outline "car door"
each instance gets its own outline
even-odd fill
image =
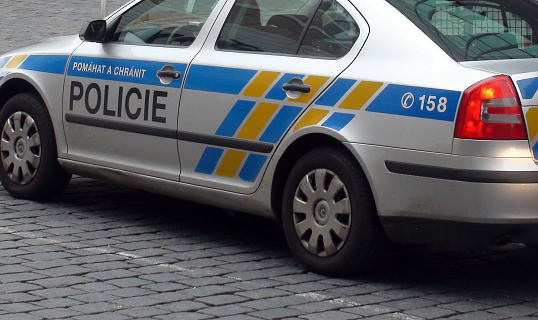
[[[236,0],[226,4],[203,48],[193,61],[187,76],[180,108],[178,132],[180,156],[182,160],[181,181],[198,185],[244,193],[254,192],[259,184],[262,174],[281,139],[293,127],[294,131],[319,123],[326,124],[333,129],[345,126],[354,116],[313,108],[306,111],[312,103],[328,104],[337,102],[315,100],[356,57],[368,34],[368,26],[360,14],[348,1],[322,0]],[[347,91],[353,83],[341,82],[334,89]],[[305,117],[296,122],[306,112]]]
[[[216,0],[141,0],[132,4],[125,10],[108,21],[107,38],[104,43],[84,42],[73,54],[69,63],[65,82],[63,116],[65,134],[67,138],[69,159],[177,181],[179,177],[180,167],[176,136],[178,113],[182,85],[187,67],[202,46],[211,26],[205,22],[214,19],[219,12],[215,8],[222,5]]]

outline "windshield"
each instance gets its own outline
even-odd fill
[[[452,1],[442,0],[386,0],[413,22],[446,52],[458,61],[538,58],[538,1],[532,0],[500,0],[480,1],[456,0]]]

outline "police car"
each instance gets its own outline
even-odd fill
[[[63,37],[5,54],[0,59],[1,183],[16,198],[47,200],[64,191],[73,173],[158,193],[276,219],[282,224],[289,246],[297,258],[311,270],[333,276],[362,272],[375,264],[387,242],[492,245],[509,242],[538,243],[538,3],[531,0],[133,0],[103,20],[91,21],[77,36]]]

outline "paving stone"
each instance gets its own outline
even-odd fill
[[[155,299],[150,298],[143,296],[136,296],[138,297],[133,297],[120,299],[116,299],[111,302],[113,302],[119,305],[123,308],[136,307],[143,307],[147,306],[156,305],[160,303],[160,301]]]
[[[22,282],[17,282],[15,283],[1,283],[0,286],[0,293],[5,294],[23,292],[28,292],[33,290],[37,290],[43,288],[40,286]]]
[[[154,283],[147,285],[142,286],[142,289],[150,290],[156,292],[174,292],[183,290],[187,289],[187,287],[181,284],[172,282],[160,282],[158,283]]]
[[[446,304],[440,305],[440,307],[453,310],[460,312],[470,312],[487,309],[491,307],[490,306],[485,304],[469,301],[461,301],[461,302]]]
[[[319,302],[313,302],[305,304],[290,306],[288,308],[302,311],[306,313],[315,313],[333,310],[342,308],[342,304],[321,301]]]
[[[191,277],[214,277],[226,275],[229,271],[226,270],[218,267],[207,267],[205,268],[201,268],[191,269],[185,272],[184,274]]]
[[[289,295],[289,292],[275,288],[263,288],[265,289],[251,290],[241,292],[237,292],[236,295],[237,295],[252,299],[261,299],[275,297],[285,296]]]
[[[283,284],[282,282],[274,280],[275,279],[256,279],[258,280],[244,281],[229,280],[230,282],[234,281],[233,283],[229,284],[230,286],[247,291],[260,289],[267,288],[271,288],[276,287]],[[229,276],[228,276],[226,277],[233,278]]]
[[[29,312],[31,314],[40,316],[46,319],[68,318],[72,318],[78,315],[81,315],[78,312],[64,308],[48,308],[46,309]]]
[[[99,272],[92,272],[85,275],[85,276],[99,280],[103,281],[112,280],[123,278],[137,277],[140,274],[130,271],[131,270],[117,269],[115,270],[110,270]]]
[[[38,296],[20,292],[22,293],[16,293],[2,294],[1,299],[7,302],[15,303],[18,302],[30,302],[34,301],[43,300],[43,297]]]
[[[91,269],[76,265],[71,265],[73,266],[65,266],[54,268],[52,268],[41,270],[38,272],[48,276],[55,277],[64,276],[68,276],[72,275],[73,276],[86,274],[91,271]]]
[[[307,282],[303,283],[291,284],[289,285],[276,287],[280,289],[295,293],[302,293],[320,291],[330,289],[334,287],[334,286],[329,285],[317,282]]]
[[[324,320],[328,319],[335,320],[341,320],[356,319],[357,317],[356,315],[344,312],[338,311],[326,311],[328,312],[316,313],[301,316],[299,317],[303,319],[314,320]]]
[[[486,310],[489,312],[513,317],[518,316],[526,316],[533,315],[538,313],[538,308],[522,305],[509,305],[511,306],[507,306]]]
[[[248,314],[259,318],[266,319],[281,319],[298,316],[304,314],[304,312],[297,310],[285,308],[277,308],[273,309],[269,309],[255,312]],[[333,319],[331,318],[325,318],[328,319]]]
[[[197,297],[201,297],[212,296],[220,294],[233,293],[234,293],[240,290],[231,286],[225,285],[219,286],[221,285],[210,285],[208,286],[204,286],[185,290],[184,293]]]
[[[258,310],[262,310],[282,307],[286,307],[295,305],[304,304],[312,301],[313,300],[308,298],[297,296],[287,296],[283,297],[279,297],[263,299],[259,299],[254,301],[246,302],[241,305]]]
[[[72,288],[50,288],[48,289],[37,290],[33,291],[29,292],[29,293],[34,295],[41,296],[48,299],[57,298],[67,297],[71,297],[84,293],[80,290],[79,290]]]
[[[70,307],[70,309],[79,312],[83,314],[94,314],[112,312],[113,312],[122,308],[118,304],[106,302],[96,302],[94,303],[87,303],[74,306]]]
[[[52,277],[30,281],[30,282],[37,285],[48,288],[55,288],[70,287],[81,284],[85,284],[94,281],[93,279],[85,277],[79,276],[66,276],[62,277]]]
[[[179,320],[177,319],[186,320],[198,320],[213,319],[214,317],[210,315],[206,314],[189,312],[178,312],[160,316],[156,316],[155,318],[161,320]],[[237,318],[238,320],[242,318]]]
[[[430,300],[428,300],[420,298],[410,298],[406,299],[402,299],[400,300],[381,303],[383,305],[384,305],[398,309],[403,310],[415,309],[427,307],[431,306],[436,304],[436,303]]]
[[[81,304],[81,302],[73,299],[65,298],[55,298],[53,299],[49,299],[33,302],[35,305],[47,308],[66,308],[76,306]]]
[[[284,275],[296,274],[301,272],[297,268],[283,267],[277,268],[272,268],[260,270],[244,272],[237,272],[228,274],[229,277],[237,279],[245,280],[249,280],[262,279],[276,277]]]
[[[38,306],[32,304],[26,303],[11,303],[9,304],[0,304],[0,310],[12,313],[23,313],[37,310],[44,309],[44,307]]]
[[[169,292],[159,293],[148,295],[147,296],[147,297],[158,300],[164,302],[171,302],[189,300],[194,300],[194,297],[188,294],[179,291],[177,292]]]
[[[176,273],[170,272],[159,272],[161,273],[151,274],[144,274],[139,277],[139,278],[147,280],[156,283],[163,283],[160,285],[164,285],[171,284],[172,282],[179,281],[185,279],[184,277]],[[183,286],[184,289],[187,286]]]
[[[362,306],[358,307],[342,309],[342,311],[344,311],[348,313],[356,314],[361,316],[368,317],[380,315],[393,313],[397,311],[397,309],[390,307],[382,305],[365,305],[367,306]]]
[[[89,268],[93,270],[102,271],[112,270],[119,269],[128,269],[132,268],[132,264],[129,263],[124,261],[119,261],[115,260],[117,261],[110,261],[93,263],[83,265],[87,268]]]
[[[160,304],[156,306],[157,308],[166,310],[171,311],[175,313],[179,312],[196,311],[208,308],[209,307],[205,304],[199,302],[193,301],[177,301],[179,302],[175,302],[166,304]]]
[[[0,315],[0,320],[43,320],[43,317],[37,315],[33,315],[25,313],[12,313],[8,314]]]
[[[166,314],[168,312],[164,310],[151,307],[144,307],[142,308],[132,308],[125,310],[119,310],[118,313],[123,314],[129,316],[133,318],[150,317],[154,317],[158,315]]]
[[[10,274],[7,276],[2,276],[0,280],[4,283],[8,283],[27,282],[31,282],[31,280],[36,280],[45,278],[46,276],[33,272],[25,272],[21,273]]]
[[[377,295],[365,294],[360,295],[348,296],[344,300],[348,301],[356,306],[369,305],[379,304],[391,300],[391,298],[389,298]]]
[[[133,319],[129,317],[118,313],[114,313],[109,312],[96,315],[88,315],[76,316],[72,318],[75,320],[104,320],[102,319],[111,320],[128,320]]]
[[[119,287],[113,285],[105,282],[98,282],[94,281],[92,282],[74,285],[73,288],[81,290],[85,292],[108,292],[119,289]]]
[[[99,302],[103,302],[110,301],[111,299],[118,298],[116,297],[111,295],[103,292],[89,292],[91,293],[87,293],[70,296],[73,299],[83,302],[92,303]]]
[[[283,276],[275,277],[272,279],[279,281],[283,283],[292,284],[299,284],[311,282],[319,281],[325,285],[329,288],[335,287],[334,286],[334,285],[322,282],[322,280],[326,280],[328,278],[325,276],[320,275],[313,273],[306,273],[304,274],[287,275]]]
[[[437,294],[429,294],[423,297],[426,299],[432,300],[441,303],[451,303],[461,301],[468,300],[468,297],[461,293],[441,293]]]
[[[475,312],[470,312],[463,314],[453,316],[448,319],[461,320],[491,320],[506,319],[507,317],[503,315],[489,313],[484,311],[473,311]]]
[[[389,298],[395,300],[400,299],[413,298],[422,296],[426,295],[426,293],[421,291],[419,291],[412,289],[395,289],[391,290],[372,291],[374,295],[377,295]]]
[[[7,277],[11,274],[15,274],[20,273],[32,271],[32,269],[28,267],[19,265],[13,265],[9,264],[11,265],[6,265],[0,266],[0,274]]]
[[[135,278],[127,278],[115,279],[107,281],[107,283],[108,283],[121,288],[125,288],[140,287],[144,285],[151,284],[152,282],[137,277]]]
[[[226,305],[243,302],[249,300],[247,298],[235,295],[231,295],[227,294],[229,295],[214,295],[207,297],[198,298],[195,300],[212,306],[219,306]]]
[[[219,320],[258,320],[261,318],[255,317],[254,317],[247,315],[232,315],[234,316],[224,317],[219,317]]]
[[[65,259],[55,259],[53,260],[45,260],[25,262],[24,264],[25,266],[37,271],[40,271],[40,275],[41,274],[48,277],[52,275],[48,272],[46,270],[58,268],[62,267],[66,267],[68,265],[76,265],[78,262]],[[62,275],[61,271],[56,273],[56,275]],[[44,272],[41,270],[45,270]]]
[[[438,307],[427,307],[425,308],[421,308],[410,310],[406,310],[405,313],[420,317],[427,319],[432,319],[450,316],[456,313],[456,311],[442,308]]]
[[[228,305],[222,305],[199,310],[199,312],[211,315],[220,318],[222,317],[236,315],[245,314],[249,312],[253,311],[253,309],[244,307],[235,304],[232,304]]]
[[[489,305],[499,307],[505,306],[522,303],[523,301],[524,300],[515,299],[502,296],[494,296],[492,297],[488,297],[477,299],[470,299],[473,301],[480,303],[488,304]]]

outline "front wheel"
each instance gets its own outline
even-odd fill
[[[291,250],[298,259],[310,269],[316,272],[333,276],[344,276],[357,274],[371,268],[379,259],[386,241],[379,222],[373,197],[366,177],[354,159],[340,149],[329,147],[323,147],[311,151],[300,158],[293,168],[287,180],[283,196],[282,219],[284,231]]]
[[[0,112],[1,137],[0,148],[1,163],[0,168],[0,180],[5,189],[11,194],[18,198],[34,200],[47,200],[61,193],[70,181],[71,176],[62,169],[57,160],[57,148],[52,123],[46,107],[38,95],[30,93],[21,93],[8,100]]]

